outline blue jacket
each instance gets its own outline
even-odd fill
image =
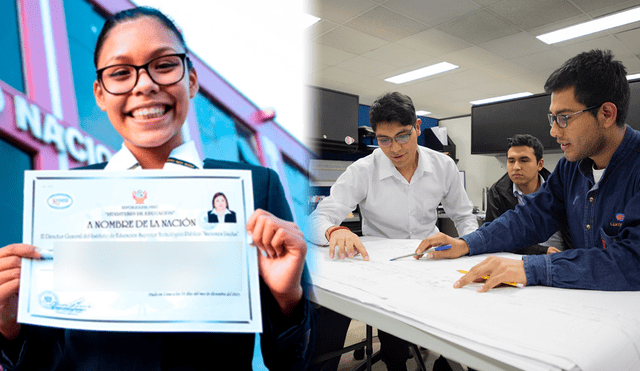
[[[159,371],[182,370],[213,370],[218,369],[251,370],[255,338],[254,334],[234,333],[148,333],[69,330],[29,325],[23,325],[20,337],[10,343],[0,335],[0,364],[6,370],[90,370],[94,371],[109,370],[148,370]],[[314,351],[315,311],[306,296],[289,317],[282,314],[268,287],[260,279],[263,322],[263,332],[261,336],[261,349],[266,366],[273,370],[307,370]],[[226,161],[205,160],[204,169],[246,169],[252,171],[254,206],[265,210],[282,219],[293,220],[282,186],[276,173],[272,170],[261,167]],[[104,169],[105,163],[87,167],[94,169]]]
[[[548,255],[523,256],[527,285],[543,285],[567,288],[625,291],[640,290],[640,133],[627,126],[623,141],[612,157],[599,183],[594,185],[591,168],[594,162],[589,158],[576,162],[570,162],[563,158],[538,192],[528,199],[527,205],[519,205],[491,223],[485,224],[475,232],[462,237],[468,243],[471,255],[512,250],[544,241],[562,226],[567,227],[575,248]]]

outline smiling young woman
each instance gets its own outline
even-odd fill
[[[153,80],[153,72],[162,68],[152,64],[146,68],[134,68],[130,70],[109,68],[115,65],[125,65],[141,66],[163,56],[180,53],[186,53],[181,37],[176,32],[167,32],[167,28],[158,18],[146,16],[124,21],[112,27],[99,42],[104,41],[97,48],[96,63],[99,73],[98,78],[94,84],[94,93],[98,106],[107,113],[112,124],[118,133],[123,137],[125,145],[139,161],[143,168],[162,168],[171,151],[185,142],[180,131],[187,117],[189,106],[189,99],[194,97],[198,89],[198,81],[195,69],[186,67],[184,58],[175,68],[183,71],[177,76],[185,76],[172,84],[162,85]],[[111,94],[105,87],[105,81],[109,81],[112,85],[125,79],[117,74],[135,74],[136,78],[129,78],[133,83],[130,91],[118,94]],[[156,72],[161,76],[164,72]]]
[[[261,340],[264,362],[271,369],[307,369],[313,351],[315,315],[302,287],[302,273],[305,265],[306,247],[303,234],[292,221],[292,215],[277,174],[271,169],[238,163],[200,159],[192,141],[184,142],[182,127],[188,115],[190,102],[198,90],[198,77],[187,56],[188,50],[180,33],[171,20],[155,9],[142,7],[117,13],[105,25],[98,39],[94,56],[96,79],[93,88],[98,106],[107,113],[111,123],[123,139],[124,144],[108,163],[92,165],[93,169],[118,170],[137,169],[170,169],[182,166],[189,169],[242,169],[252,171],[255,213],[247,220],[247,231],[252,234],[255,246],[263,253],[258,254],[263,330]],[[26,370],[40,369],[55,370],[158,370],[251,369],[254,345],[254,334],[201,333],[145,333],[67,330],[18,324],[16,320],[21,258],[41,258],[35,246],[13,243],[0,249],[0,363],[5,369]]]

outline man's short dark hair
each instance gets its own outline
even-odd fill
[[[533,148],[536,159],[536,162],[540,162],[543,157],[543,146],[541,142],[535,137],[531,135],[527,134],[517,134],[513,137],[507,139],[509,143],[509,148],[514,147],[521,146],[525,146]]]
[[[374,103],[371,106],[369,113],[369,120],[372,128],[375,132],[378,123],[385,122],[391,123],[394,122],[398,122],[404,126],[413,126],[416,122],[417,118],[412,100],[409,96],[396,92],[384,94],[376,99]]]
[[[630,99],[630,89],[626,74],[626,69],[620,61],[614,60],[610,50],[604,51],[595,49],[588,52],[581,53],[565,62],[562,66],[550,75],[545,84],[544,88],[547,93],[551,93],[575,86],[575,97],[577,101],[587,107],[596,106],[600,107],[604,102],[611,102],[617,106],[617,115],[616,124],[620,127],[624,126]],[[595,108],[589,112],[595,117],[598,109]]]

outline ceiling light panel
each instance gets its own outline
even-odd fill
[[[541,35],[537,36],[538,39],[548,44],[552,44],[579,37],[628,24],[639,21],[640,19],[640,7],[608,16],[579,24]]]
[[[459,66],[446,62],[443,62],[429,66],[405,73],[385,79],[385,81],[390,82],[397,84],[400,84],[419,79],[441,73],[455,69],[459,68]]]
[[[471,101],[470,103],[474,105],[478,105],[507,100],[519,98],[534,95],[530,92],[523,92],[519,93],[489,98],[479,100]]]

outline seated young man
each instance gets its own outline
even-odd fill
[[[518,134],[509,139],[509,148],[507,154],[507,173],[490,187],[487,197],[487,206],[485,222],[490,222],[497,218],[507,211],[514,209],[516,205],[525,203],[525,196],[536,193],[551,173],[544,166],[543,145],[537,138],[528,134]],[[567,235],[558,231],[551,236],[547,241],[520,249],[512,252],[527,255],[544,254],[558,252],[564,250],[571,243],[563,238]]]

